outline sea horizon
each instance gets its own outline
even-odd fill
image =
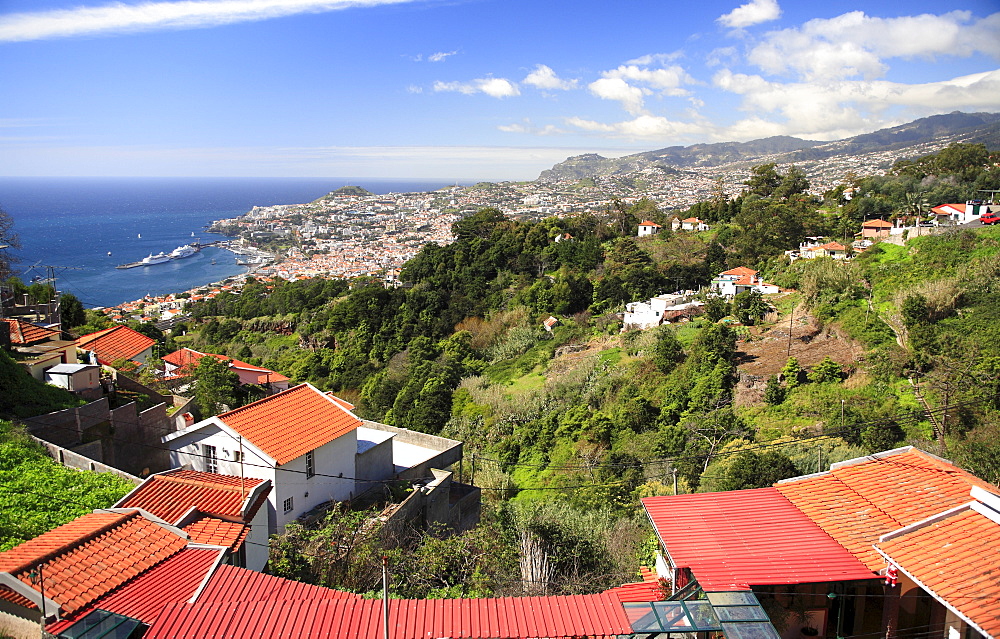
[[[75,294],[86,307],[110,307],[142,298],[186,291],[247,272],[247,267],[236,264],[234,254],[211,246],[191,257],[156,265],[116,270],[118,264],[137,261],[150,254],[169,251],[195,240],[205,243],[225,238],[205,231],[212,221],[240,216],[256,206],[307,203],[344,186],[360,186],[378,195],[393,192],[426,192],[456,184],[450,180],[344,178],[214,178],[0,177],[0,208],[10,214],[23,248],[13,253],[19,260],[12,271],[26,283],[54,274],[59,292]]]

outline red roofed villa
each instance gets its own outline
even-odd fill
[[[282,531],[287,523],[330,501],[347,501],[386,480],[436,477],[430,470],[447,468],[462,458],[461,442],[362,420],[353,414],[351,405],[308,384],[303,384],[234,410],[201,421],[163,437],[162,441],[171,449],[172,466],[272,481],[273,488],[268,497],[268,528],[271,533]]]
[[[124,325],[120,325],[82,336],[75,341],[77,348],[93,353],[97,363],[110,367],[115,361],[133,361],[141,365],[150,358],[155,340]]]

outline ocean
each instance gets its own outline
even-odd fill
[[[453,183],[447,180],[366,179],[358,178],[26,178],[0,177],[0,208],[10,214],[23,248],[13,254],[19,259],[13,270],[24,282],[54,274],[58,290],[76,295],[86,307],[107,307],[153,295],[180,292],[246,272],[246,267],[237,264],[233,253],[212,246],[191,257],[156,265],[129,269],[115,269],[118,264],[137,261],[152,253],[168,252],[192,241],[208,242],[225,238],[205,231],[212,221],[241,215],[255,206],[306,203],[345,185],[359,185],[374,193],[431,191]]]

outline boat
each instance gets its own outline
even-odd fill
[[[162,252],[155,255],[151,254],[145,258],[140,261],[144,265],[152,265],[164,263],[170,261],[171,257],[167,254]]]
[[[198,252],[196,248],[188,244],[173,249],[169,256],[172,259],[180,259],[192,256]]]

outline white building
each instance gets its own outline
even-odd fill
[[[282,531],[286,524],[327,502],[349,500],[384,481],[430,476],[430,467],[444,469],[460,460],[462,447],[460,442],[372,422],[364,422],[352,413],[353,405],[308,384],[303,384],[240,408],[200,421],[161,439],[171,450],[171,465],[207,472],[270,480],[274,488],[268,495],[268,528],[271,533]]]
[[[626,310],[623,320],[623,326],[641,329],[649,328],[660,325],[668,308],[682,300],[683,295],[662,294],[652,298],[647,302],[633,302],[626,304]]]
[[[739,267],[722,272],[711,281],[711,288],[718,294],[730,298],[742,292],[749,290],[756,290],[762,294],[776,293],[780,292],[780,287],[767,283],[758,275],[758,271],[745,267]]]
[[[650,236],[657,234],[661,230],[661,226],[654,222],[646,220],[641,222],[638,227],[638,237]]]

